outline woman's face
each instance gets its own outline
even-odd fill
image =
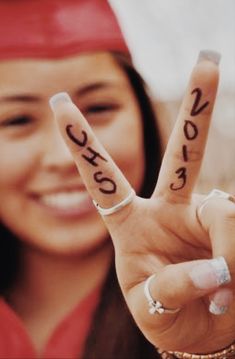
[[[66,91],[84,114],[98,137],[137,191],[140,188],[144,171],[144,156],[141,117],[137,102],[126,75],[109,53],[97,53],[77,56],[69,59],[53,61],[29,60],[0,62],[0,216],[0,220],[26,244],[45,251],[60,254],[80,253],[93,250],[103,243],[107,233],[102,220],[96,211],[88,195],[71,156],[58,131],[48,104],[49,98],[57,92]]]

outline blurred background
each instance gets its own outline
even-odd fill
[[[165,145],[177,115],[178,109],[193,66],[197,60],[198,53],[202,49],[212,49],[220,52],[222,56],[220,67],[221,71],[220,84],[205,156],[197,188],[206,193],[212,188],[217,187],[235,193],[235,20],[235,0],[113,0],[109,1],[118,18],[127,42],[132,54],[135,65],[146,81],[155,99],[156,107],[159,117],[161,130],[163,134],[163,144]]]

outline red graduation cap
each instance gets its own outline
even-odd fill
[[[74,55],[81,52],[100,51],[104,50],[129,52],[114,14],[106,0],[0,0],[0,59],[29,58],[59,58]]]

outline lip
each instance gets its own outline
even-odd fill
[[[80,189],[68,187],[61,188],[56,188],[37,193],[35,192],[30,195],[31,199],[42,209],[49,215],[52,216],[67,219],[77,219],[81,217],[96,211],[92,199],[88,193],[85,189]]]
[[[68,184],[57,184],[47,187],[49,186],[42,186],[30,189],[29,192],[31,196],[36,197],[46,195],[54,194],[62,192],[69,192],[76,191],[87,192],[86,188],[85,188],[84,184],[80,183],[81,184],[74,183],[76,184],[71,183],[67,183]]]

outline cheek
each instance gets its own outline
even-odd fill
[[[144,172],[144,157],[142,143],[136,141],[132,138],[125,137],[125,140],[123,138],[123,145],[118,149],[120,150],[114,148],[113,156],[115,161],[129,181],[132,186],[137,190],[139,189],[143,180]],[[124,145],[124,141],[126,140],[126,145]]]
[[[36,150],[34,145],[28,143],[22,144],[19,143],[11,144],[8,143],[4,145],[1,144],[0,169],[0,191],[4,190],[5,187],[14,187],[15,184],[26,183],[30,173],[32,172],[36,162]]]
[[[137,190],[139,189],[143,180],[145,163],[144,165],[144,145],[143,140],[141,119],[132,113],[127,113],[125,116],[121,115],[107,128],[97,134],[100,140],[115,162],[125,175],[134,188]]]

